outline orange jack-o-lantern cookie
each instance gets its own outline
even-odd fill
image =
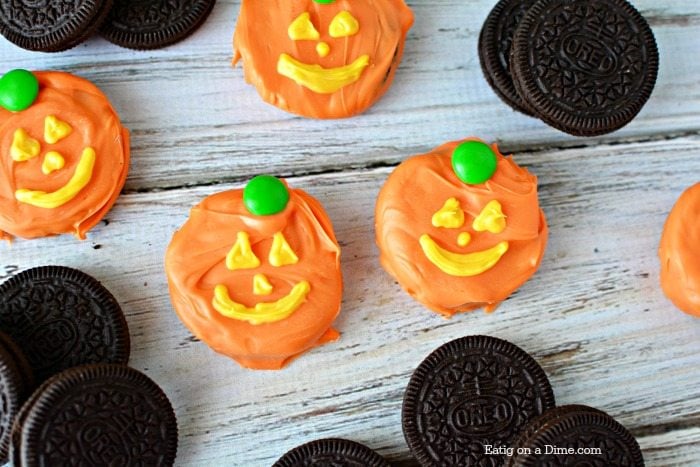
[[[300,354],[318,345],[337,339],[339,335],[331,326],[339,311],[342,293],[339,246],[335,238],[330,220],[318,201],[300,189],[288,189],[285,182],[270,176],[259,176],[252,179],[243,190],[232,190],[209,196],[192,209],[190,218],[174,235],[166,253],[166,266],[172,302],[179,317],[194,334],[216,351],[231,357],[244,367],[256,369],[279,369]]]
[[[413,22],[413,14],[402,0],[243,0],[234,36],[234,64],[242,58],[246,81],[254,85],[264,100],[286,111],[313,118],[338,118],[351,116],[364,111],[376,101],[389,87],[402,56],[406,34]]]
[[[490,146],[476,139],[447,143],[426,154],[413,157],[400,164],[388,178],[379,195],[376,207],[376,240],[381,253],[381,264],[413,297],[433,310],[448,317],[456,313],[482,307],[491,311],[532,275],[538,267],[545,249],[548,231],[544,215],[539,207],[536,177],[517,165],[513,160],[502,156],[495,145]]]
[[[680,309],[689,314],[700,317],[700,183],[696,183],[682,194],[672,209],[666,221],[662,235],[659,250],[659,255],[661,266],[660,279],[662,289],[669,299]]]
[[[129,136],[107,98],[98,88],[84,79],[62,72],[30,72],[23,70],[12,70],[0,79],[0,188],[0,238],[15,236],[30,238],[71,232],[81,239],[85,238],[85,233],[97,223],[113,205],[125,182],[129,163]]]

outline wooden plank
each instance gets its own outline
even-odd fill
[[[344,336],[338,342],[314,350],[281,372],[248,372],[195,340],[178,320],[169,304],[162,256],[173,231],[185,221],[189,208],[208,194],[239,185],[219,185],[122,195],[107,221],[91,232],[84,243],[67,236],[0,245],[0,274],[7,276],[29,266],[53,263],[77,267],[99,278],[116,296],[127,314],[133,345],[131,365],[145,371],[162,386],[174,404],[180,425],[179,465],[268,466],[286,450],[316,437],[341,436],[364,442],[403,466],[409,459],[400,424],[401,398],[411,372],[438,345],[465,334],[488,334],[508,339],[532,353],[548,372],[559,404],[583,403],[606,410],[638,436],[649,465],[691,465],[700,463],[700,373],[700,330],[697,320],[678,311],[664,298],[658,286],[657,244],[665,217],[682,190],[697,181],[700,165],[700,135],[663,141],[529,152],[515,157],[540,177],[541,202],[551,228],[548,249],[539,272],[490,316],[478,311],[446,320],[428,312],[406,295],[379,266],[373,238],[373,211],[376,195],[390,168],[380,168],[292,178],[290,184],[306,189],[324,202],[340,239],[346,288],[341,316],[335,323]]]
[[[639,0],[633,3],[649,18],[660,47],[661,67],[658,83],[650,101],[631,125],[605,137],[584,139],[571,137],[550,128],[537,120],[513,112],[492,93],[481,73],[476,52],[478,32],[494,1],[445,0],[438,2],[410,2],[417,20],[408,37],[405,57],[392,88],[378,104],[360,117],[335,121],[313,121],[292,116],[262,102],[253,88],[244,82],[241,68],[231,69],[231,38],[240,2],[219,1],[207,22],[194,36],[182,44],[159,51],[136,52],[118,48],[97,37],[75,49],[59,54],[31,53],[1,42],[0,61],[5,67],[49,68],[72,71],[92,80],[108,94],[132,133],[133,160],[126,190],[136,191],[236,181],[262,171],[288,176],[396,164],[406,156],[427,150],[443,142],[471,135],[501,141],[506,149],[518,151],[556,146],[569,147],[617,141],[639,141],[700,131],[700,62],[696,59],[700,34],[700,5],[693,0],[678,0],[662,6],[655,0]]]

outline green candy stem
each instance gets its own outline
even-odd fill
[[[496,155],[489,145],[479,141],[466,141],[457,146],[452,153],[452,166],[455,173],[460,180],[467,184],[473,185],[483,183],[490,179],[496,171],[497,165],[497,159]]]
[[[29,71],[21,69],[15,69],[4,74],[0,80],[0,105],[9,111],[16,112],[24,110],[33,104],[38,94],[39,88],[38,81],[34,74]]]
[[[277,214],[285,209],[288,203],[290,197],[288,188],[281,180],[273,176],[267,175],[259,175],[250,180],[243,191],[243,198],[246,209],[252,214],[260,216],[265,216]]]
[[[313,0],[317,3],[322,4],[330,4],[334,2],[336,0]]]

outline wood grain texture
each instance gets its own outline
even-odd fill
[[[0,41],[0,68],[65,69],[94,80],[111,98],[133,135],[133,160],[126,190],[106,219],[81,242],[66,236],[0,245],[0,279],[37,264],[59,264],[76,267],[100,279],[114,293],[127,314],[133,345],[131,364],[159,382],[175,405],[180,427],[178,465],[267,466],[293,446],[317,437],[340,436],[366,443],[402,466],[411,464],[400,426],[401,400],[411,372],[432,349],[461,335],[481,333],[508,339],[534,355],[551,378],[558,403],[584,403],[607,411],[637,435],[648,465],[700,465],[700,321],[677,311],[659,290],[656,250],[665,217],[682,190],[700,179],[700,6],[693,0],[634,2],[651,23],[662,53],[659,81],[649,103],[629,127],[601,138],[573,138],[510,110],[492,93],[480,73],[475,39],[493,1],[413,1],[416,23],[409,36],[405,58],[390,92],[364,116],[340,121],[311,121],[288,115],[261,102],[254,89],[243,82],[241,69],[230,69],[230,41],[239,2],[219,1],[207,23],[188,41],[161,51],[135,52],[114,47],[98,37],[73,50],[54,55],[29,53]],[[186,220],[190,207],[207,195],[236,186],[261,171],[287,176],[292,185],[305,189],[325,203],[341,244],[345,291],[342,312],[336,324],[342,340],[314,350],[281,372],[248,372],[196,340],[178,320],[169,302],[162,258],[172,233]],[[443,142],[474,134],[498,142],[539,177],[541,202],[550,224],[549,244],[540,271],[491,315],[475,312],[445,320],[419,306],[379,267],[373,235],[373,211],[377,192],[394,165],[410,155],[426,151]]]

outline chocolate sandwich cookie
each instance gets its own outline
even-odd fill
[[[0,285],[0,328],[14,340],[27,358],[38,383],[64,369],[87,363],[127,363],[130,349],[129,333],[126,321],[119,305],[110,292],[95,279],[78,270],[59,266],[44,266],[23,271]]]
[[[0,462],[7,461],[9,445],[10,445],[12,423],[27,395],[27,389],[23,376],[14,360],[12,354],[5,349],[5,347],[0,345]]]
[[[499,98],[515,110],[532,116],[527,104],[516,91],[510,69],[510,55],[513,36],[519,23],[529,9],[536,0],[501,0],[494,7],[486,18],[479,37],[478,50],[481,67],[487,81]]]
[[[173,465],[177,449],[177,422],[170,402],[160,387],[148,377],[138,371],[123,365],[100,364],[76,367],[57,374],[45,383],[29,400],[17,420],[14,433],[13,459],[23,466],[38,465],[134,465],[167,466]]]
[[[142,50],[161,48],[172,44],[184,39],[196,30],[206,20],[217,0],[114,0],[114,5],[101,29],[101,34],[109,41],[120,46],[133,49]]]
[[[37,1],[33,0],[0,0],[0,33],[11,42],[27,50],[49,52],[56,52],[72,48],[90,37],[100,26],[105,19],[112,5],[112,0]]]
[[[365,445],[345,439],[327,438],[309,442],[288,451],[272,467],[310,467],[314,466],[353,467],[389,467],[389,463],[380,455]]]
[[[23,352],[10,336],[0,331],[0,347],[6,351],[11,357],[20,374],[23,390],[29,395],[35,388],[35,380],[32,368]]]
[[[520,22],[513,39],[510,66],[516,88],[535,114],[545,122],[562,131],[579,136],[594,136],[614,131],[629,123],[639,112],[650,96],[655,84],[658,70],[658,51],[652,31],[645,20],[634,7],[624,0],[537,0]]]
[[[447,343],[430,354],[413,373],[405,393],[402,412],[403,431],[409,448],[416,459],[422,466],[447,466],[502,465],[505,460],[505,453],[493,453],[496,448],[509,445],[529,421],[555,405],[553,392],[545,373],[535,360],[520,348],[504,340],[486,336],[468,336]]]
[[[522,467],[572,465],[593,465],[625,467],[644,467],[643,455],[637,442],[627,429],[606,413],[594,408],[578,405],[570,405],[553,409],[534,419],[526,426],[518,440],[512,445],[513,455],[508,458],[508,467]]]

